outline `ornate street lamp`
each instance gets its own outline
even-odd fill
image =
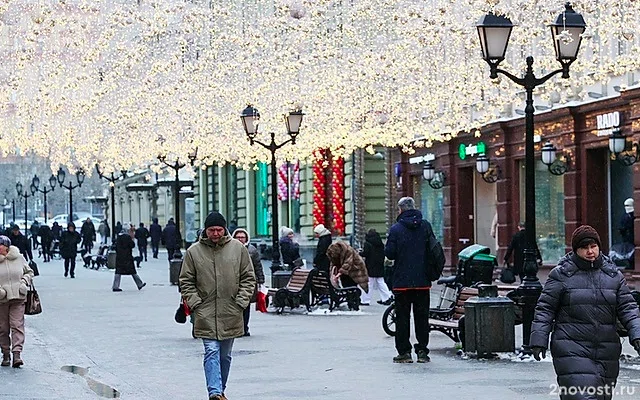
[[[562,156],[563,159],[557,157],[557,149],[551,142],[547,142],[541,149],[542,157],[542,162],[547,166],[550,173],[557,176],[563,175],[565,173],[569,170],[570,161],[571,159],[569,153],[564,153]]]
[[[476,168],[477,172],[481,175],[484,181],[488,183],[495,183],[499,180],[500,176],[500,169],[498,165],[491,165],[490,158],[486,154],[482,153],[477,157],[476,162]]]
[[[299,133],[304,114],[301,109],[292,110],[285,117],[285,121],[289,138],[285,141],[279,144],[275,143],[275,132],[270,132],[271,142],[265,143],[256,139],[258,132],[260,116],[259,111],[249,104],[242,112],[240,117],[244,127],[246,135],[251,145],[258,144],[271,152],[271,173],[272,233],[272,260],[271,271],[275,272],[282,269],[280,262],[280,256],[278,232],[278,209],[277,186],[277,178],[276,151],[289,143],[294,144]]]
[[[16,191],[18,195],[18,197],[22,197],[25,201],[24,206],[25,222],[25,236],[27,235],[28,227],[28,218],[27,214],[28,208],[28,198],[33,196],[33,193],[31,194],[28,193],[27,190],[23,190],[23,186],[22,183],[18,182],[17,184],[16,182]]]
[[[180,233],[180,187],[179,170],[185,167],[188,164],[182,163],[177,157],[174,163],[171,163],[166,160],[166,155],[162,154],[157,157],[159,161],[168,167],[175,171],[174,190],[174,209],[176,230],[182,239],[182,235]],[[186,156],[189,160],[189,165],[193,166],[197,159],[198,148],[196,147]],[[179,243],[180,248],[183,246]]]
[[[631,144],[631,149],[626,151],[627,145],[626,137],[618,127],[609,138],[609,148],[611,153],[611,158],[616,160],[626,166],[630,166],[640,160],[640,146],[635,142]]]
[[[73,190],[82,186],[85,178],[85,174],[83,170],[79,169],[76,173],[76,180],[77,184],[73,185],[72,181],[65,185],[64,183],[66,178],[66,172],[60,167],[57,173],[57,180],[60,187],[69,190],[69,211],[67,221],[68,223],[73,222]]]
[[[34,175],[31,185],[32,189],[35,195],[35,192],[43,193],[44,197],[44,222],[47,223],[47,217],[48,213],[47,208],[47,193],[54,191],[57,182],[57,178],[52,174],[48,180],[49,186],[48,188],[45,184],[44,188],[40,189],[40,180],[38,176]]]
[[[428,183],[431,188],[438,190],[444,188],[444,183],[445,177],[444,172],[440,171],[436,171],[434,166],[431,161],[427,161],[423,168],[423,177]]]
[[[526,58],[527,69],[522,79],[498,67],[505,55],[513,25],[507,17],[490,14],[484,16],[477,25],[483,59],[490,65],[490,78],[495,79],[500,73],[518,85],[524,87],[526,92],[525,123],[526,142],[525,147],[525,195],[526,202],[524,268],[525,278],[513,297],[523,304],[523,350],[530,352],[529,343],[535,307],[542,288],[538,278],[535,248],[535,169],[534,146],[534,107],[533,92],[536,87],[543,84],[552,77],[561,73],[563,78],[569,78],[569,66],[576,60],[581,41],[581,36],[587,27],[582,16],[574,11],[569,3],[565,3],[565,9],[551,26],[552,35],[556,57],[562,67],[540,78],[536,77],[533,70],[534,59],[530,56]]]
[[[110,211],[111,218],[112,246],[116,245],[115,244],[116,235],[115,228],[116,221],[115,212],[115,182],[122,178],[125,178],[127,171],[121,170],[119,174],[117,174],[113,171],[107,175],[102,172],[98,163],[95,167],[100,178],[105,180],[109,182],[110,192],[110,199],[111,213]]]

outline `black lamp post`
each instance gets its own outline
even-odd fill
[[[19,181],[16,185],[16,190],[19,197],[23,197],[25,201],[24,207],[25,219],[25,236],[27,235],[28,227],[27,213],[28,205],[28,198],[32,197],[34,193],[33,191],[33,187],[31,187],[32,194],[28,194],[27,190],[23,190],[23,186]]]
[[[65,185],[64,182],[66,178],[66,174],[64,170],[60,167],[57,174],[57,179],[59,186],[68,190],[69,190],[69,204],[68,223],[73,221],[73,190],[82,186],[85,178],[85,174],[83,170],[79,169],[76,173],[76,178],[77,184],[73,185],[72,181]]]
[[[111,172],[110,175],[104,175],[100,169],[99,164],[96,164],[96,169],[98,174],[101,179],[104,179],[109,182],[110,189],[111,223],[112,240],[112,244],[115,243],[116,234],[115,231],[115,218],[115,182],[122,178],[125,178],[127,171],[123,170],[119,174],[115,174],[115,172]]]
[[[31,185],[35,190],[37,192],[43,193],[44,197],[44,222],[47,223],[47,193],[54,191],[55,186],[57,182],[57,177],[52,174],[49,179],[49,184],[50,188],[45,185],[43,189],[40,189],[40,180],[38,176],[34,175]]]
[[[275,155],[277,150],[289,143],[295,144],[296,139],[299,134],[300,128],[304,114],[301,109],[293,110],[285,117],[285,121],[289,138],[285,141],[279,144],[275,143],[275,132],[270,132],[271,140],[268,144],[258,140],[257,139],[260,115],[257,109],[249,105],[241,112],[241,117],[247,138],[249,139],[250,145],[256,143],[270,151],[271,155],[271,189],[272,211],[272,264],[271,268],[272,272],[280,270],[280,256],[278,232],[278,210],[277,187],[277,168]]]
[[[180,187],[179,170],[185,167],[187,164],[183,163],[177,158],[174,163],[167,162],[165,155],[158,155],[158,160],[166,166],[174,170],[175,171],[174,192],[174,203],[176,231],[180,236],[180,238],[184,237],[180,234]],[[188,158],[191,166],[194,165],[197,158],[197,153],[198,151],[197,146],[193,151],[188,154]],[[182,247],[182,243],[179,243],[180,248]]]
[[[526,204],[524,266],[525,278],[514,296],[523,304],[523,349],[526,353],[530,352],[529,345],[532,323],[536,304],[542,288],[537,276],[538,268],[536,261],[535,242],[535,194],[534,119],[533,90],[561,72],[563,78],[569,78],[569,67],[576,60],[581,41],[581,36],[587,27],[583,17],[572,9],[570,3],[565,3],[565,9],[551,26],[553,41],[557,60],[561,63],[561,68],[538,79],[533,73],[533,57],[529,56],[526,60],[527,68],[523,78],[519,78],[497,67],[504,59],[513,25],[507,17],[490,14],[483,16],[477,25],[484,60],[490,65],[490,78],[496,79],[499,73],[507,77],[515,83],[526,89],[525,127],[526,131],[525,158],[525,194]]]

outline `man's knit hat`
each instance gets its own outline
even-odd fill
[[[571,242],[573,251],[576,252],[578,248],[583,246],[587,240],[593,240],[601,247],[600,237],[596,230],[592,227],[588,225],[582,225],[577,228],[573,233]]]
[[[204,228],[207,229],[207,228],[215,226],[227,228],[227,224],[226,220],[222,214],[218,212],[214,211],[213,211],[206,217]]]

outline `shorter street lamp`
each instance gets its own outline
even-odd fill
[[[19,197],[23,197],[25,201],[24,207],[25,219],[25,236],[27,235],[28,227],[27,213],[28,205],[28,198],[33,196],[34,193],[32,185],[31,188],[32,194],[29,194],[25,189],[23,192],[23,185],[19,182],[17,183],[16,184],[16,190]]]
[[[121,170],[120,174],[115,174],[115,172],[112,172],[108,175],[103,174],[98,164],[96,164],[96,170],[100,178],[105,180],[109,182],[110,189],[111,225],[110,229],[112,233],[112,245],[114,245],[116,236],[115,227],[115,182],[122,178],[126,178],[127,170]]]
[[[476,162],[476,168],[477,172],[481,175],[484,181],[488,183],[495,183],[499,180],[500,176],[500,169],[498,165],[491,165],[490,158],[486,154],[482,153],[477,157]]]
[[[434,166],[431,161],[427,161],[423,168],[423,177],[428,183],[430,187],[437,190],[443,188],[445,179],[444,172],[440,171],[436,171]]]
[[[73,185],[72,181],[65,185],[66,174],[64,170],[60,167],[57,173],[57,180],[60,187],[69,190],[69,204],[68,223],[73,222],[73,190],[82,186],[85,178],[84,170],[80,169],[75,173],[77,184]]]
[[[560,176],[567,172],[568,172],[571,159],[569,153],[563,153],[562,157],[563,159],[557,157],[557,149],[551,142],[547,142],[541,149],[542,157],[542,162],[547,166],[550,173],[557,176]]]
[[[304,114],[301,109],[296,109],[289,112],[285,117],[285,122],[289,138],[281,143],[277,144],[275,140],[275,132],[270,133],[271,139],[269,143],[265,143],[257,139],[260,116],[258,110],[249,104],[242,112],[240,117],[243,124],[246,135],[251,145],[257,144],[270,151],[271,157],[271,188],[272,224],[272,260],[271,271],[274,272],[281,270],[278,231],[278,209],[277,186],[277,177],[276,152],[286,144],[290,143],[295,145],[296,139],[299,134]]]
[[[616,160],[626,166],[630,166],[639,161],[640,159],[640,146],[636,143],[631,143],[631,149],[627,150],[627,144],[626,137],[618,127],[609,138],[609,147],[611,154],[612,152],[611,158]]]
[[[56,176],[52,174],[48,181],[50,188],[45,185],[43,189],[40,189],[40,180],[38,176],[34,175],[31,185],[32,191],[36,192],[43,193],[44,197],[44,221],[46,224],[48,215],[47,208],[47,193],[54,191],[55,185],[56,187],[57,180]]]
[[[182,236],[180,232],[180,187],[179,170],[185,167],[187,164],[180,162],[179,158],[176,158],[175,162],[171,163],[166,160],[166,155],[157,155],[158,160],[166,166],[174,170],[175,171],[174,190],[174,201],[176,232],[178,233],[180,240],[179,246],[182,248]],[[189,164],[193,167],[197,158],[198,149],[197,147],[188,154]]]

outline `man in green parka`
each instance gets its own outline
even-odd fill
[[[203,340],[205,352],[204,357],[204,368],[208,392],[210,400],[226,400],[224,393],[230,369],[233,340],[244,335],[243,311],[249,304],[256,282],[252,264],[247,248],[240,241],[231,238],[227,229],[227,224],[223,215],[217,212],[211,212],[206,219],[203,233],[198,242],[189,247],[184,258],[179,280],[181,292],[194,317],[194,336]]]

